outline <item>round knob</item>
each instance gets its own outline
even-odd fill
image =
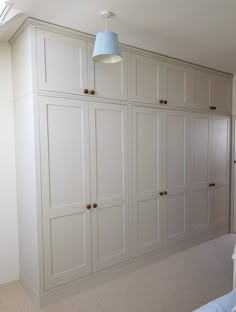
[[[160,102],[158,103],[163,104],[164,101],[162,99],[158,101]]]
[[[89,94],[90,92],[90,95],[94,95],[95,93],[95,91],[94,90],[90,90]]]
[[[166,104],[169,102],[166,100],[164,100],[163,103]]]
[[[167,195],[169,193],[166,191],[164,191],[164,195]]]
[[[162,196],[163,196],[163,192],[160,192],[159,195]]]
[[[95,203],[93,203],[92,206],[93,208],[97,208],[97,204]]]
[[[91,205],[89,204],[87,205],[86,206],[87,209],[91,209]]]
[[[83,92],[84,94],[88,94],[89,90],[88,92],[88,89],[84,89]]]

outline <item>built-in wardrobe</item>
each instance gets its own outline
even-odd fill
[[[15,121],[18,211],[19,220],[20,262],[21,280],[40,303],[46,303],[52,295],[68,292],[74,287],[86,288],[90,279],[99,279],[125,263],[132,268],[133,258],[153,252],[159,253],[185,241],[190,245],[191,240],[199,237],[203,240],[229,231],[229,193],[230,127],[232,80],[230,75],[121,45],[123,61],[115,64],[101,64],[92,62],[94,37],[32,19],[28,19],[11,40]]]

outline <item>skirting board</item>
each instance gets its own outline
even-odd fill
[[[228,233],[228,227],[226,228],[220,228],[217,232],[213,233],[207,233],[205,232],[193,234],[188,238],[178,243],[171,244],[163,247],[156,251],[137,258],[132,259],[126,262],[98,272],[92,274],[74,281],[55,288],[40,296],[36,291],[32,289],[25,279],[21,276],[20,280],[35,302],[41,307],[45,306],[70,297],[79,293],[98,286],[102,284],[110,281],[116,278],[139,269],[157,261],[159,261],[170,256],[208,241]]]
[[[39,305],[41,305],[40,298],[39,294],[33,289],[29,283],[25,280],[23,276],[20,276],[20,281],[29,294],[33,300],[35,302]]]

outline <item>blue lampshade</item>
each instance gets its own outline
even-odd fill
[[[97,62],[106,63],[114,63],[118,62],[122,60],[122,58],[119,46],[118,37],[116,33],[107,31],[105,32],[98,32],[96,36],[96,39],[93,54],[93,60]]]

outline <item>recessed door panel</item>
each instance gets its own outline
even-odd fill
[[[189,96],[188,90],[189,80],[189,75],[188,70],[184,68],[185,67],[166,63],[164,66],[164,94],[163,96],[165,100],[167,100],[169,105],[174,106],[179,106],[186,107],[188,106]]]
[[[209,162],[210,140],[210,121],[208,117],[209,116],[194,115],[191,120],[191,140],[192,162],[191,170],[192,172],[191,176],[192,178],[192,183],[195,185],[199,184],[208,183],[209,169]]]
[[[90,203],[89,159],[88,112],[88,103],[74,100],[40,97],[40,133],[41,155],[42,189],[43,222],[44,242],[44,257],[45,289],[49,289],[71,281],[91,273],[91,243],[90,212],[85,206]]]
[[[136,256],[155,250],[161,245],[162,239],[162,211],[159,192],[161,191],[162,163],[162,113],[154,109],[136,108],[138,107],[132,109],[132,145],[133,191],[133,254]]]
[[[97,240],[98,244],[97,252],[98,250],[97,258],[100,261],[105,261],[111,258],[115,255],[122,255],[125,251],[125,226],[124,222],[125,214],[125,207],[122,205],[114,206],[98,209],[97,214],[97,230],[98,236]]]
[[[213,119],[212,132],[213,133],[212,138],[212,180],[215,181],[220,181],[225,180],[227,179],[228,165],[228,133],[229,121],[226,117],[226,119],[222,118],[217,118],[217,117]]]
[[[49,163],[50,203],[50,207],[53,208],[66,205],[72,205],[75,203],[83,203],[85,199],[84,188],[85,173],[84,170],[84,152],[83,121],[84,115],[83,108],[58,105],[48,105],[47,108],[48,132],[48,147]]]
[[[185,169],[186,159],[185,151],[186,149],[185,142],[185,138],[186,116],[181,114],[175,113],[167,113],[167,133],[166,137],[167,143],[167,166],[166,170],[167,174],[167,188],[177,188],[185,186],[185,179],[186,167]]]
[[[222,223],[227,223],[228,214],[227,191],[227,185],[221,185],[223,186],[219,186],[215,187],[214,192],[215,203],[214,204],[214,215],[213,213],[215,223],[224,222]]]
[[[38,29],[37,32],[37,51],[38,73],[38,89],[64,93],[83,94],[83,89],[87,87],[87,65],[86,42],[75,38]]]
[[[139,193],[152,192],[156,192],[157,189],[159,189],[159,157],[160,157],[158,148],[159,144],[159,140],[160,118],[157,114],[147,113],[136,113],[136,137],[137,169],[137,190]]]
[[[132,100],[137,102],[152,103],[157,103],[161,97],[162,91],[162,83],[161,85],[162,77],[162,63],[161,63],[154,59],[146,57],[132,54],[132,65],[131,63],[132,68]]]
[[[205,227],[209,225],[209,208],[208,201],[209,203],[208,194],[208,189],[200,189],[192,191],[191,206],[191,226],[192,230],[197,230],[201,228]]]
[[[216,109],[217,110],[227,112],[231,112],[231,108],[232,88],[232,83],[231,79],[226,78],[219,76],[215,76],[214,79],[214,98]]]
[[[168,195],[166,199],[167,222],[167,239],[171,239],[175,238],[180,237],[185,234],[185,217],[186,213],[185,194],[183,193],[178,193],[180,194],[176,194]]]
[[[159,226],[160,222],[159,217],[159,213],[160,209],[159,204],[159,200],[155,198],[155,199],[142,200],[138,202],[137,210],[137,214],[138,240],[137,244],[139,249],[147,248],[160,240],[160,230]]]
[[[84,214],[80,214],[70,215],[64,216],[51,219],[51,236],[52,258],[52,274],[55,276],[64,272],[72,271],[76,268],[85,267],[87,259],[86,258],[85,231],[86,233],[85,227],[86,223],[84,219]],[[78,237],[76,245],[72,243]]]
[[[210,105],[213,105],[212,94],[213,90],[212,89],[212,76],[209,75],[202,72],[195,71],[192,73],[193,79],[192,91],[191,98],[191,105],[196,108],[204,109],[209,110]]]
[[[96,208],[92,207],[92,233],[93,253],[92,257],[93,261],[93,272],[126,261],[129,256],[128,225],[128,172],[127,143],[127,106],[108,104],[90,103],[90,133],[91,155],[91,198],[92,202],[97,204]]]
[[[96,128],[96,161],[97,169],[96,173],[97,185],[97,199],[100,200],[114,198],[119,198],[124,196],[124,161],[123,157],[124,153],[124,144],[123,121],[124,115],[122,111],[97,109],[95,118]]]

